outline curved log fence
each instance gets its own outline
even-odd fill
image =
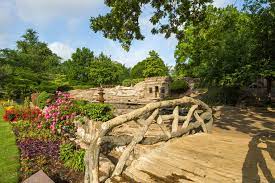
[[[150,103],[143,107],[127,114],[121,115],[106,122],[102,123],[97,123],[93,125],[92,136],[90,144],[85,155],[85,183],[99,183],[99,161],[100,149],[103,144],[107,142],[112,142],[118,145],[127,145],[126,149],[124,150],[117,163],[114,170],[111,175],[111,177],[121,174],[126,162],[137,143],[138,144],[154,144],[162,141],[166,141],[172,138],[179,137],[198,129],[206,133],[211,131],[213,121],[212,110],[204,102],[188,97],[184,97],[179,99]],[[139,124],[140,128],[137,128],[133,136],[127,136],[119,137],[107,135],[114,128],[130,121],[134,121]],[[145,135],[148,130],[149,126],[154,123],[157,124],[163,133],[153,137],[145,137]],[[185,116],[181,115],[180,111],[183,107],[189,106],[190,108]],[[168,108],[173,108],[172,114],[162,114],[161,111]],[[171,129],[163,124],[171,122]]]

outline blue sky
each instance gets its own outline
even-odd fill
[[[171,66],[175,64],[174,53],[175,46],[177,45],[177,40],[174,38],[165,39],[162,35],[151,35],[150,31],[152,26],[149,21],[150,9],[146,9],[140,18],[140,22],[142,26],[142,32],[146,37],[144,41],[134,41],[129,52],[124,51],[121,47],[119,43],[104,38],[101,33],[95,33],[90,30],[89,25],[89,20],[91,16],[96,16],[108,12],[108,8],[103,4],[104,0],[0,0],[0,48],[14,48],[16,44],[16,40],[20,39],[20,36],[24,33],[27,28],[32,28],[38,32],[40,40],[47,42],[51,50],[63,58],[68,59],[77,47],[88,47],[97,54],[103,52],[108,55],[113,59],[122,63],[128,66],[132,66],[147,57],[149,50],[156,50],[167,65]],[[238,5],[239,0],[214,0],[214,5],[218,7],[223,7],[229,4],[234,4]]]

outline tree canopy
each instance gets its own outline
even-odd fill
[[[124,49],[128,50],[131,44],[134,39],[143,40],[144,36],[141,32],[139,19],[145,6],[151,8],[153,12],[150,21],[154,26],[151,32],[154,34],[160,33],[164,34],[166,38],[170,37],[173,32],[179,39],[183,34],[184,30],[182,25],[196,24],[202,20],[204,16],[204,12],[206,8],[208,3],[212,2],[212,0],[176,0],[178,1],[164,0],[161,1],[157,0],[106,0],[104,4],[111,9],[110,12],[105,15],[100,15],[97,17],[92,17],[90,20],[91,24],[90,25],[91,29],[96,32],[102,30],[104,37],[114,40],[118,40],[121,44]]]
[[[44,84],[49,82],[50,78],[50,74],[55,72],[55,69],[59,66],[60,62],[60,58],[49,49],[46,43],[39,41],[37,32],[29,28],[23,36],[22,35],[22,40],[17,41],[16,49],[4,49],[0,50],[0,68],[1,72],[0,77],[0,90],[2,90],[1,94],[8,97],[15,98],[21,98],[28,95],[33,92],[41,89],[45,90],[45,88],[50,84]]]
[[[269,14],[273,6],[262,7],[261,14],[256,14],[246,11],[238,11],[235,7],[231,6],[221,9],[209,6],[206,12],[206,19],[199,25],[189,25],[183,39],[181,39],[176,49],[175,54],[177,62],[176,69],[177,73],[183,75],[189,75],[202,78],[204,82],[211,85],[230,86],[241,86],[246,85],[254,81],[258,76],[267,77],[274,76],[274,57],[272,58],[272,41],[271,37],[274,37],[274,14]],[[266,19],[264,23],[262,19]]]
[[[65,75],[66,75],[68,80],[76,80],[82,82],[89,82],[89,67],[91,64],[91,63],[95,58],[94,53],[89,49],[84,47],[82,48],[77,48],[77,50],[72,54],[71,59],[70,59],[63,63],[63,71]]]
[[[92,64],[89,69],[89,75],[92,83],[96,86],[102,85],[106,85],[121,84],[123,80],[127,78],[129,76],[129,72],[127,68],[123,65],[117,62],[112,61],[111,58],[108,57],[103,54],[100,54],[98,58],[93,61]]]
[[[125,79],[129,76],[129,70],[123,65],[119,63],[114,61],[109,57],[102,53],[96,57],[90,49],[86,48],[78,49],[72,54],[72,58],[67,61],[63,63],[63,72],[67,77],[68,81],[72,83],[85,84],[95,86],[105,85],[120,84]]]
[[[147,77],[162,76],[167,76],[168,74],[168,68],[164,63],[162,59],[161,59],[156,51],[153,50],[149,52],[149,57],[142,61],[137,63],[131,70],[130,75],[132,79],[143,78]]]

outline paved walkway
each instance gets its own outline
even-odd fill
[[[131,182],[140,182],[144,183],[151,182],[168,182],[172,183],[185,182],[206,182],[204,183],[218,182],[226,183],[235,182],[254,183],[263,182],[275,183],[275,113],[267,110],[245,110],[237,108],[222,108],[219,109],[220,120],[216,120],[215,128],[212,134],[198,134],[191,136],[184,137],[172,140],[166,143],[162,146],[142,156],[131,164],[124,173],[124,177],[130,177]]]

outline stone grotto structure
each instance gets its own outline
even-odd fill
[[[151,102],[158,101],[170,96],[170,85],[171,81],[170,77],[152,77],[148,78],[145,78],[145,80],[136,84],[135,86],[126,87],[124,86],[118,86],[111,88],[104,88],[104,98],[106,103],[124,103],[145,104]],[[97,102],[98,96],[98,88],[92,88],[84,90],[73,90],[69,92],[74,98],[79,99],[87,100],[91,102]]]

